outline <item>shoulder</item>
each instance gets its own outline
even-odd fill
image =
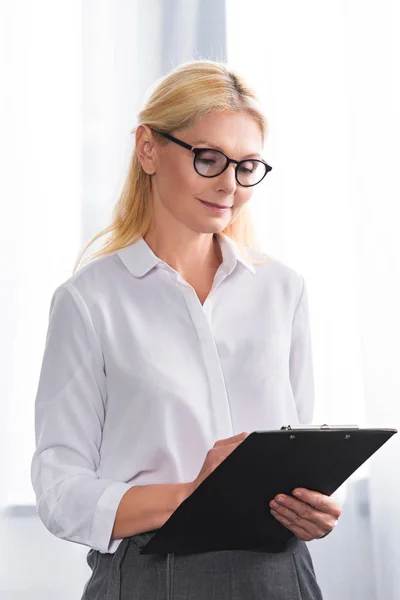
[[[274,285],[285,288],[292,291],[295,295],[300,296],[302,292],[304,284],[304,278],[303,274],[291,266],[285,263],[274,256],[261,250],[249,247],[245,247],[245,249],[251,259],[256,272],[256,276],[263,281],[267,281],[269,285]]]
[[[79,303],[83,301],[85,303],[90,302],[97,297],[101,297],[107,289],[109,289],[120,272],[124,270],[121,262],[116,252],[93,260],[84,266],[59,285],[55,291],[54,296],[67,292]]]

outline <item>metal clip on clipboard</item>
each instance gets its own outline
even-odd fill
[[[302,429],[311,430],[336,430],[345,429],[343,430],[350,429],[359,429],[359,425],[330,425],[326,424],[318,425],[304,425],[303,424],[292,427],[290,425],[281,427],[281,430],[290,430],[294,429],[298,430]]]

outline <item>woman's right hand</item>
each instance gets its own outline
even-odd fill
[[[212,473],[223,460],[237,448],[239,444],[243,442],[246,438],[248,434],[247,432],[243,432],[234,436],[216,441],[213,447],[208,452],[202,467],[197,477],[192,483],[192,492]]]

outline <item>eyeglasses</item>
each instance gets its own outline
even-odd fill
[[[193,147],[185,142],[169,134],[158,131],[153,129],[154,132],[187,149],[194,153],[194,168],[199,175],[209,178],[217,177],[227,169],[230,163],[236,164],[235,173],[235,177],[238,184],[244,187],[251,187],[260,183],[271,169],[273,168],[263,160],[251,159],[246,159],[239,161],[233,160],[219,150],[213,149]]]

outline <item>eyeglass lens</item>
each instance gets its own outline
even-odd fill
[[[195,159],[195,166],[198,173],[203,176],[208,177],[216,176],[222,172],[226,166],[227,160],[225,156],[218,151],[205,149],[197,153]],[[260,161],[249,159],[242,163],[237,170],[237,178],[240,183],[245,186],[249,186],[254,185],[260,181],[264,177],[266,169],[265,164]]]

